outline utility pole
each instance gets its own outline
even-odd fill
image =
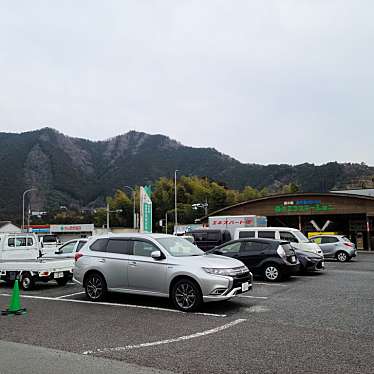
[[[106,209],[107,217],[106,215],[107,221],[107,229],[108,233],[110,229],[109,218],[109,214],[112,213],[121,213],[122,211],[122,209],[112,210],[112,212],[109,208],[109,203],[107,203]]]
[[[107,222],[106,225],[108,233],[110,228],[109,225],[109,203],[107,203],[106,212],[107,210],[107,220],[106,220]]]
[[[180,170],[175,170],[174,177],[174,189],[175,194],[174,198],[175,202],[175,230],[177,230],[178,219],[177,208],[177,172]]]
[[[29,192],[37,190],[36,188],[32,188],[28,189],[23,192],[22,201],[22,232],[24,232],[24,224],[25,216],[24,212],[25,208],[25,195]]]
[[[166,211],[165,216],[165,234],[168,234],[168,214]]]

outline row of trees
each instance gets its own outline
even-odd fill
[[[234,204],[270,195],[267,189],[258,190],[252,187],[248,186],[241,191],[230,189],[223,185],[213,180],[192,176],[183,176],[177,180],[178,223],[183,224],[193,223],[196,219],[205,215],[205,209],[201,207],[196,209],[192,208],[194,204],[203,204],[207,203],[208,212],[212,212]],[[155,232],[159,227],[158,222],[167,215],[172,225],[174,221],[174,180],[169,178],[162,177],[157,180],[152,187],[153,217]],[[133,214],[132,196],[128,195],[125,191],[117,190],[113,196],[106,198],[111,211],[122,210],[122,212],[117,214],[111,214],[110,222],[112,226],[119,226],[132,227],[133,221]],[[97,227],[105,225],[106,219],[106,209],[98,209],[92,218]],[[298,191],[297,185],[291,184],[282,186],[280,193],[292,193]],[[137,213],[139,205],[139,188],[136,188],[136,198]]]
[[[193,204],[208,204],[207,209],[209,213],[237,203],[267,196],[270,192],[265,188],[261,190],[248,186],[241,191],[230,189],[224,185],[208,178],[204,178],[193,176],[182,176],[177,180],[178,223],[183,224],[193,223],[196,219],[205,215],[205,209],[201,207],[194,209]],[[153,218],[154,231],[162,231],[158,222],[168,214],[169,226],[169,233],[174,223],[174,179],[161,177],[152,186]],[[57,223],[62,224],[92,222],[98,227],[106,227],[107,209],[103,207],[91,211],[71,210],[62,211],[49,214],[41,219],[33,219],[33,223]],[[133,201],[130,192],[117,189],[113,195],[106,198],[110,212],[110,227],[133,227]],[[298,191],[298,187],[292,183],[281,187],[277,193],[292,193]],[[136,212],[139,213],[139,187],[135,187]]]

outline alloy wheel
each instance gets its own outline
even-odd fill
[[[342,252],[340,252],[341,253],[338,253],[337,258],[340,262],[344,262],[347,260],[347,256],[346,253]]]
[[[192,308],[196,302],[197,296],[196,291],[192,285],[188,283],[180,283],[176,289],[175,294],[175,299],[177,304],[181,309],[188,310]]]
[[[279,273],[278,269],[274,266],[267,266],[265,270],[265,275],[268,280],[274,281],[279,277]]]
[[[87,282],[86,288],[88,296],[93,300],[99,299],[102,295],[103,291],[103,285],[102,281],[100,277],[96,275],[94,275],[90,277],[90,278]]]

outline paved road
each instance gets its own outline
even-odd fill
[[[0,338],[4,341],[23,343],[30,349],[37,346],[85,355],[115,366],[119,362],[184,373],[250,373],[374,373],[374,255],[362,254],[356,261],[345,263],[328,262],[324,273],[291,278],[288,282],[277,284],[265,284],[260,281],[256,282],[253,292],[224,303],[206,305],[200,314],[186,314],[173,311],[167,300],[113,294],[106,304],[95,304],[87,302],[78,285],[70,284],[62,288],[52,285],[42,285],[36,290],[23,295],[22,302],[28,310],[27,316],[9,317],[0,317]],[[9,300],[9,296],[0,296],[0,305],[5,307]],[[11,290],[2,287],[0,294],[9,294]],[[62,356],[67,362],[73,358]]]

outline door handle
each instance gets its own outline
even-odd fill
[[[106,260],[103,258],[102,258],[98,260],[99,262],[104,263],[105,263]]]
[[[136,261],[131,261],[130,260],[129,265],[133,266],[137,266],[135,265],[137,264]]]

